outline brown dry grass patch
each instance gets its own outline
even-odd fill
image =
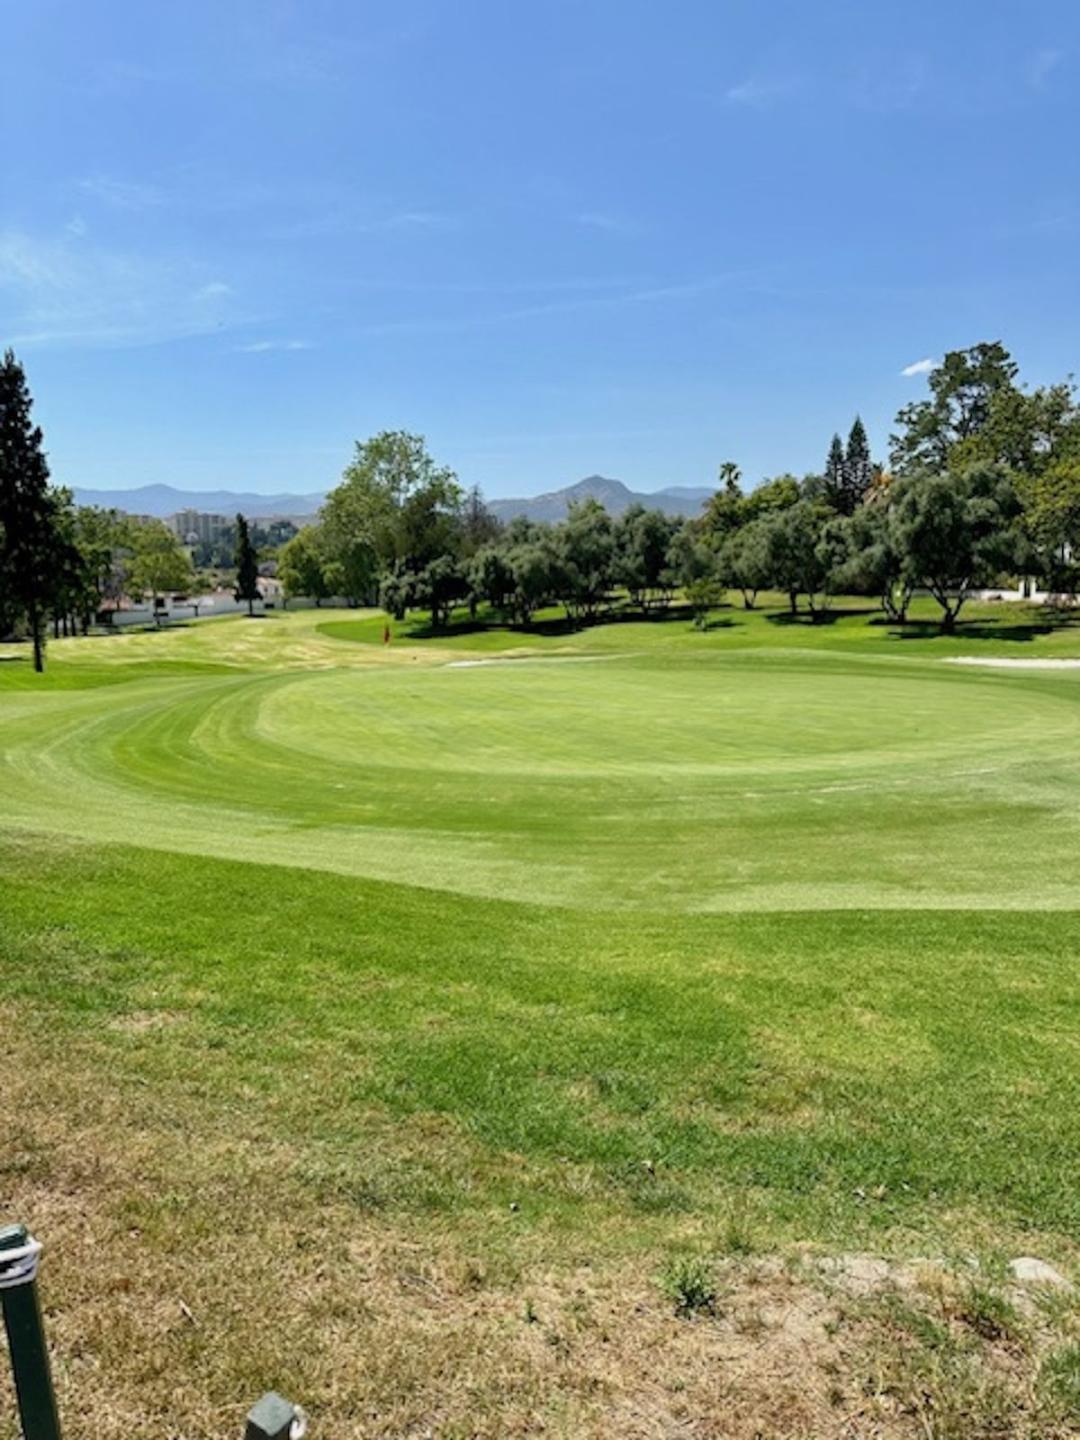
[[[966,1331],[951,1283],[908,1285],[920,1298],[897,1310],[894,1284],[854,1286],[844,1266],[823,1271],[804,1256],[717,1260],[717,1304],[711,1316],[680,1320],[657,1284],[656,1257],[600,1260],[577,1239],[561,1254],[558,1236],[517,1236],[511,1215],[493,1214],[464,1226],[452,1216],[393,1214],[313,1178],[302,1147],[275,1143],[245,1111],[242,1098],[218,1111],[183,1093],[108,1085],[93,1049],[25,1033],[9,1036],[0,1064],[6,1115],[27,1117],[4,1156],[4,1214],[26,1219],[47,1245],[42,1288],[67,1440],[129,1440],[132,1436],[195,1440],[240,1435],[246,1407],[266,1388],[278,1388],[310,1409],[315,1437],[560,1437],[704,1440],[905,1440],[909,1437],[1064,1436],[1058,1417],[1041,1407],[1034,1379],[1044,1341],[1031,1321],[1026,1344],[978,1340],[963,1366],[935,1374],[917,1316],[933,1311],[935,1324]],[[933,1427],[948,1408],[933,1388],[962,1385],[966,1432]],[[121,1026],[148,1044],[167,1016],[140,1011]],[[416,1128],[432,1147],[459,1143],[439,1119],[417,1117]],[[15,1437],[6,1374],[0,1381],[0,1440]],[[1014,1429],[987,1429],[1005,1404]]]

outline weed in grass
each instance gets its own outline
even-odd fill
[[[1073,1342],[1051,1351],[1044,1359],[1039,1371],[1039,1384],[1048,1404],[1061,1415],[1062,1420],[1080,1427],[1080,1343]]]
[[[757,1253],[759,1246],[755,1231],[745,1217],[733,1215],[726,1220],[720,1235],[720,1248],[722,1253],[734,1257],[748,1257]]]
[[[1017,1338],[1020,1331],[1020,1318],[1014,1305],[1005,1296],[985,1283],[970,1282],[962,1294],[957,1313],[960,1320],[977,1334],[988,1340],[997,1341]]]
[[[660,1282],[663,1292],[674,1305],[676,1314],[683,1318],[689,1318],[700,1315],[715,1315],[718,1293],[714,1269],[708,1261],[697,1257],[680,1256],[672,1260],[661,1275]]]

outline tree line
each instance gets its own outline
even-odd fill
[[[401,431],[383,432],[358,446],[315,524],[303,529],[279,549],[279,573],[287,595],[384,605],[396,618],[422,608],[439,628],[458,606],[487,607],[508,622],[527,626],[542,607],[561,603],[571,621],[587,622],[626,600],[644,614],[660,612],[681,594],[700,623],[730,589],[750,608],[762,590],[783,592],[791,609],[820,619],[835,593],[875,595],[890,619],[903,623],[915,591],[927,591],[940,605],[942,628],[951,630],[970,590],[1021,574],[1037,576],[1052,593],[1076,595],[1080,557],[1080,408],[1071,378],[1031,390],[1020,383],[1016,364],[1000,342],[950,352],[928,376],[929,394],[900,410],[885,465],[873,460],[862,421],[856,418],[845,441],[834,435],[821,472],[774,477],[747,491],[733,461],[721,465],[718,488],[700,516],[682,521],[638,505],[614,519],[594,500],[577,505],[560,525],[496,521],[475,488],[466,492],[452,471],[432,460],[421,437]],[[0,364],[0,635],[25,634],[41,669],[46,635],[85,632],[103,606],[125,595],[187,590],[195,581],[190,556],[163,522],[73,504],[70,492],[52,484],[23,369],[9,350]],[[242,517],[236,517],[236,597],[251,606],[258,597],[255,541]]]
[[[845,441],[834,435],[821,472],[773,477],[747,492],[734,462],[721,466],[718,488],[701,516],[683,522],[639,505],[614,519],[594,500],[580,503],[558,524],[494,520],[475,489],[466,493],[451,470],[436,464],[417,435],[388,431],[360,444],[316,524],[306,527],[280,551],[279,572],[287,594],[381,604],[398,619],[412,608],[427,610],[435,627],[446,624],[454,607],[485,605],[510,622],[527,625],[540,607],[561,603],[570,619],[589,621],[623,597],[645,614],[663,609],[682,593],[700,622],[727,590],[736,589],[749,609],[763,590],[785,593],[792,612],[821,618],[835,593],[874,595],[892,621],[904,622],[915,591],[927,591],[940,606],[942,629],[951,630],[970,590],[1021,574],[1038,576],[1053,592],[1075,594],[1080,546],[1080,411],[1071,379],[1030,391],[1019,383],[1017,366],[1000,342],[948,353],[928,377],[930,395],[901,409],[886,464],[874,462],[863,423],[856,418]]]

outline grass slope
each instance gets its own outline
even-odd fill
[[[404,629],[384,648],[381,617],[301,614],[54,645],[43,682],[20,659],[0,664],[0,974],[10,1035],[0,1062],[0,1090],[25,1123],[0,1155],[0,1195],[52,1241],[49,1295],[73,1433],[230,1433],[245,1397],[269,1384],[292,1387],[338,1435],[821,1435],[927,1435],[1065,1434],[1077,1364],[1074,1310],[1060,1298],[1020,1310],[994,1269],[1002,1256],[1034,1252],[1070,1270],[1078,1237],[1076,953],[1080,672],[986,672],[939,663],[948,653],[1015,653],[1012,632],[1044,621],[988,607],[958,639],[903,641],[858,613],[817,628],[739,612],[703,636],[681,619],[555,634],[458,633],[431,643]],[[894,1257],[981,1254],[986,1285],[944,1265],[926,1294],[823,1297],[806,1258],[865,1250]],[[726,1298],[695,1326],[676,1318],[654,1279],[667,1263],[722,1277]],[[1029,637],[1023,653],[1076,653],[1069,627]],[[460,666],[507,642],[518,659]]]

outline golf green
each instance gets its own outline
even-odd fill
[[[311,668],[226,666],[149,674],[133,663],[125,683],[21,687],[4,695],[0,728],[5,824],[54,834],[404,882],[432,889],[569,906],[682,910],[943,907],[1072,907],[1078,898],[1072,865],[1061,863],[1080,838],[1080,673],[988,671],[930,659],[806,649],[636,648],[633,637],[624,652],[542,653],[485,661],[432,652],[422,664],[354,663],[360,647],[322,641],[347,664]],[[308,617],[290,617],[278,634],[295,637]],[[87,679],[121,679],[113,669]]]

